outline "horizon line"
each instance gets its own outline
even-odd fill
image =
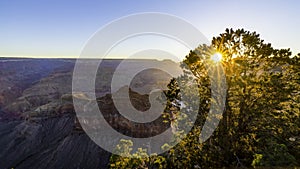
[[[98,58],[94,57],[86,58],[81,58],[78,56],[1,56],[0,54],[0,59],[3,58],[21,59],[95,59],[112,60],[126,60],[124,59],[131,60],[151,60],[164,61],[168,61],[168,60],[172,61],[177,62],[177,61],[171,59],[161,58],[163,59],[155,58],[146,58],[148,57],[143,58],[139,57],[135,58],[128,58],[116,57]]]

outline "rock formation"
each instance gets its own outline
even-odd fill
[[[82,93],[76,93],[72,94],[72,71],[74,66],[75,60],[56,59],[15,59],[13,60],[1,58],[0,63],[0,139],[0,169],[5,168],[15,168],[19,169],[36,168],[106,168],[109,161],[110,153],[105,151],[95,144],[85,133],[76,117],[73,102],[74,97],[84,100],[81,109],[89,109],[89,96]],[[163,122],[162,117],[156,120],[145,124],[132,122],[127,119],[120,114],[114,105],[111,93],[119,91],[110,91],[110,85],[113,73],[121,60],[107,60],[102,63],[102,68],[99,68],[96,80],[96,90],[90,92],[96,92],[97,102],[105,119],[113,128],[119,132],[129,136],[142,138],[156,135],[164,131],[170,125]],[[156,69],[151,77],[151,71],[146,72],[133,80],[128,89],[132,105],[139,111],[146,111],[151,105],[149,102],[149,95],[144,93],[138,92],[145,86],[151,90],[156,85],[155,81],[159,81],[158,84],[162,86],[168,83],[162,76],[158,76]],[[103,121],[96,119],[91,116],[81,120],[90,128],[94,129],[102,125]]]

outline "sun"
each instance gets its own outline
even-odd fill
[[[211,60],[215,62],[220,62],[222,59],[222,54],[218,52],[216,53],[211,56]]]

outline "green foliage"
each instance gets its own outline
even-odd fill
[[[261,154],[254,154],[254,158],[252,162],[252,165],[253,167],[258,166],[289,166],[296,165],[297,163],[295,157],[289,153],[287,146],[284,144],[278,144],[275,142],[271,140],[270,141],[270,142]]]
[[[122,139],[115,149],[116,153],[121,154],[119,155],[112,155],[110,159],[110,165],[109,167],[113,169],[143,169],[154,168],[161,169],[166,167],[166,161],[164,157],[153,154],[149,156],[148,155],[145,149],[139,148],[136,152],[132,154],[132,150],[133,142],[130,140],[124,140]]]
[[[182,66],[184,70],[191,70],[192,74],[188,71],[185,71],[185,75],[176,82],[185,84],[184,83],[195,77],[198,84],[198,89],[191,88],[189,93],[194,93],[199,92],[200,98],[198,98],[200,103],[197,119],[191,132],[178,144],[162,156],[155,156],[163,159],[163,167],[170,168],[210,168],[233,167],[279,166],[283,167],[300,165],[300,117],[300,53],[296,56],[292,57],[289,49],[275,49],[269,44],[260,39],[259,34],[241,29],[235,30],[226,28],[225,32],[214,38],[210,46],[202,45],[191,51],[184,61]],[[205,142],[200,145],[199,138],[201,130],[211,105],[214,100],[211,96],[212,91],[211,84],[219,82],[209,78],[210,68],[214,64],[221,64],[224,68],[227,87],[226,105],[221,121],[211,137]],[[166,94],[169,99],[169,106],[180,97],[180,91],[174,80],[169,85],[170,91]],[[223,54],[222,62],[218,63],[212,63],[210,58],[215,52],[219,52]],[[126,163],[125,167],[135,164],[133,167],[139,166],[136,163],[144,165],[141,161],[132,161],[129,159],[120,159],[118,160]],[[174,111],[166,111],[166,119],[170,121],[174,119],[169,113],[174,112],[183,113],[179,107]],[[181,116],[176,116],[176,120],[180,122],[189,122]],[[185,103],[187,106],[195,104],[193,96],[189,102]],[[149,167],[149,159],[144,158],[145,166]],[[177,130],[178,136],[181,130]],[[167,144],[162,148],[168,148]],[[138,156],[142,156],[141,151]]]

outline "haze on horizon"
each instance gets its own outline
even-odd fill
[[[161,1],[157,0],[151,1],[128,1],[124,2],[98,1],[95,0],[87,2],[81,1],[60,1],[56,0],[49,2],[29,0],[30,1],[0,1],[0,21],[2,24],[0,30],[0,57],[10,57],[15,56],[22,57],[75,58],[79,56],[82,49],[87,41],[95,32],[108,23],[121,17],[135,13],[148,12],[161,12],[181,17],[195,26],[206,36],[209,41],[215,36],[225,31],[225,28],[243,28],[247,30],[258,32],[265,41],[270,43],[276,48],[290,48],[294,55],[300,52],[300,46],[299,42],[300,36],[299,30],[300,24],[300,12],[298,9],[300,2],[296,1],[282,1],[278,0],[270,1],[261,1],[257,0],[249,2],[233,0],[231,1],[191,1],[187,2],[183,1]],[[183,57],[188,53],[189,49],[179,49],[173,46],[175,52]],[[111,58],[121,58],[120,53],[116,52],[109,57]],[[141,56],[141,58],[146,58],[151,56]],[[122,47],[125,52],[127,47]],[[137,40],[136,42],[131,44],[138,44]]]

